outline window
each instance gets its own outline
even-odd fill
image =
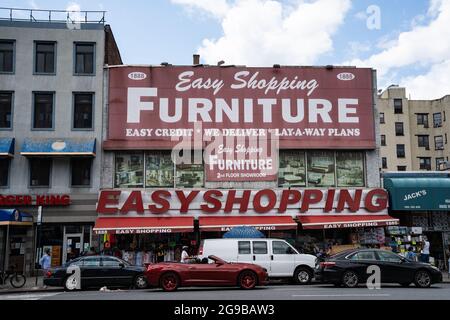
[[[50,176],[51,166],[52,160],[47,158],[29,158],[30,166],[30,186],[35,187],[50,187]]]
[[[74,110],[73,129],[93,129],[93,93],[74,93]]]
[[[403,122],[395,122],[395,128],[396,136],[403,136],[404,134]]]
[[[440,113],[434,113],[433,116],[433,124],[435,128],[437,127],[441,127],[442,125],[442,114]]]
[[[124,265],[125,265],[125,263],[118,259],[113,257],[104,257],[106,256],[102,257],[102,266],[105,267],[115,267],[119,268],[121,264]]]
[[[267,242],[265,241],[253,241],[253,254],[267,254],[268,252],[267,246]]]
[[[403,144],[398,144],[396,145],[397,157],[400,158],[405,158],[405,145]]]
[[[251,250],[250,241],[238,241],[238,253],[241,254],[251,254]]]
[[[34,93],[34,108],[33,129],[53,129],[53,105],[54,97],[53,93]]]
[[[174,187],[174,164],[171,158],[171,151],[152,151],[146,153],[145,164],[146,168],[145,173],[145,187]]]
[[[429,136],[427,135],[418,135],[418,146],[421,147],[425,147],[428,151],[429,149]]]
[[[88,257],[81,259],[83,260],[82,265],[85,267],[100,267],[100,257]]]
[[[54,74],[55,72],[55,60],[56,42],[35,42],[35,65],[34,72],[39,74],[43,73]]]
[[[307,177],[309,186],[335,186],[335,160],[334,153],[330,151],[313,151],[308,153],[307,158],[308,170]]]
[[[439,171],[441,170],[441,166],[444,166],[441,164],[445,162],[445,161],[444,157],[438,157],[440,158],[436,158],[436,170]]]
[[[377,260],[374,251],[362,251],[352,255],[350,258],[352,260],[372,260]]]
[[[397,166],[397,171],[406,171],[406,166]]]
[[[296,253],[287,243],[280,241],[273,241],[272,244],[273,254],[294,254]]]
[[[382,167],[383,169],[387,169],[387,158],[386,157],[382,157]]]
[[[336,161],[337,181],[338,187],[343,187],[364,186],[364,156],[362,152],[336,152]]]
[[[445,133],[445,144],[449,143],[448,142],[447,137],[447,133]]]
[[[443,120],[445,123],[446,119],[446,114],[444,109],[443,114]]]
[[[279,187],[288,187],[292,186],[305,187],[306,185],[306,171],[305,152],[296,150],[279,150],[279,160],[278,183]]]
[[[90,186],[91,180],[91,173],[92,159],[88,158],[71,158],[71,175],[72,173],[71,182],[72,186]]]
[[[12,128],[12,108],[13,94],[10,92],[0,92],[0,129],[5,129],[5,128],[9,129]]]
[[[434,137],[435,145],[435,150],[444,150],[444,145],[443,136],[436,136]]]
[[[195,150],[185,157],[182,150],[178,153],[180,163],[176,164],[176,187],[180,187],[193,188],[203,187],[204,183],[204,176],[203,161],[202,150]]]
[[[380,124],[384,124],[385,122],[385,114],[384,113],[380,113]]]
[[[94,74],[95,70],[95,63],[94,58],[95,44],[89,43],[75,43],[75,74]]]
[[[13,73],[14,71],[14,50],[15,44],[14,40],[0,40],[0,73]]]
[[[422,125],[425,127],[423,128],[428,128],[428,114],[417,114],[417,125]]]
[[[8,158],[0,158],[0,187],[4,187],[8,186],[8,182],[10,163],[10,159]]]
[[[431,170],[431,158],[429,157],[419,157],[419,168],[422,170]]]
[[[377,253],[381,261],[390,262],[394,262],[399,263],[402,261],[401,257],[391,252],[387,251],[383,251],[379,250],[381,251],[377,251]]]
[[[402,99],[394,99],[394,113],[396,114],[400,114],[404,113],[402,111]]]
[[[136,187],[140,188],[144,187],[143,179],[144,175],[144,161],[142,152],[133,152],[131,153],[117,153],[115,159],[115,184],[116,188],[131,188]]]
[[[381,146],[386,146],[386,135],[381,135]]]

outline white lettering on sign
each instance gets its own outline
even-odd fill
[[[273,123],[273,115],[278,115],[281,107],[282,120],[287,123],[301,123],[305,121],[312,124],[333,122],[331,115],[333,108],[338,108],[338,123],[359,123],[359,117],[355,115],[359,99],[339,98],[337,102],[337,106],[333,106],[332,102],[326,99],[278,99],[274,98],[246,99],[233,98],[228,100],[223,98],[210,99],[206,98],[159,98],[154,102],[141,100],[145,97],[157,97],[159,89],[147,87],[129,87],[127,105],[127,123],[140,123],[141,111],[151,111],[158,110],[160,120],[164,123],[174,123],[182,121],[183,117],[187,112],[187,119],[189,123],[195,123],[200,121],[206,123],[222,123],[226,122],[237,123],[244,122],[248,123],[256,120],[254,116],[262,116],[263,123]],[[304,114],[308,114],[306,120]]]
[[[407,194],[404,197],[404,201],[407,201],[418,198],[425,196],[427,193],[427,191],[425,190],[421,190],[413,193]]]

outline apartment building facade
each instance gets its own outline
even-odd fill
[[[448,135],[450,135],[450,121],[446,121],[450,111],[450,94],[436,100],[412,100],[407,98],[405,87],[391,86],[380,94],[377,102],[380,113],[380,135],[381,144],[380,151],[382,171],[440,171],[449,169],[450,146],[448,144]]]
[[[52,250],[52,266],[64,263],[67,259],[93,245],[92,228],[96,217],[95,206],[100,185],[103,93],[103,80],[104,66],[110,64],[121,64],[120,54],[109,26],[104,23],[104,12],[81,12],[82,20],[57,20],[58,11],[26,11],[27,20],[23,20],[23,11],[11,10],[9,14],[0,21],[0,208],[6,217],[0,227],[0,268],[9,268],[13,265],[27,273],[32,270],[37,259],[46,248]],[[47,16],[45,20],[36,17]]]

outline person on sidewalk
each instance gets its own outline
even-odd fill
[[[413,250],[413,248],[411,245],[408,249],[408,251],[406,255],[406,258],[411,261],[416,261],[416,254]]]
[[[429,263],[430,247],[430,243],[427,238],[428,237],[424,236],[423,241],[423,246],[421,254],[421,258],[422,262],[427,263]]]
[[[41,267],[44,271],[45,273],[51,266],[51,260],[50,253],[50,249],[46,249],[44,254],[39,261],[39,263]]]

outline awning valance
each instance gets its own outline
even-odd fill
[[[32,225],[33,223],[33,216],[30,214],[22,212],[16,209],[0,209],[0,225]]]
[[[97,218],[93,231],[99,234],[111,233],[128,234],[140,234],[163,233],[171,233],[194,232],[194,224],[193,217],[116,217],[112,218],[102,217]]]
[[[14,155],[14,151],[15,139],[13,138],[0,138],[0,157],[13,157]]]
[[[26,156],[90,156],[95,157],[96,153],[96,139],[25,139],[21,151],[21,155]]]
[[[232,228],[236,226],[249,226],[254,227],[259,230],[280,230],[297,229],[297,223],[293,220],[291,216],[247,216],[243,217],[239,216],[237,217],[199,217],[199,226],[201,231],[228,231]]]
[[[398,177],[392,178],[384,178],[384,187],[389,191],[390,209],[396,211],[408,211],[412,210],[417,211],[446,211],[450,210],[450,178],[446,177]]]
[[[376,227],[394,225],[399,225],[399,219],[392,218],[388,215],[328,215],[326,216],[297,216],[302,225],[303,229],[323,229],[346,228],[372,227]]]

